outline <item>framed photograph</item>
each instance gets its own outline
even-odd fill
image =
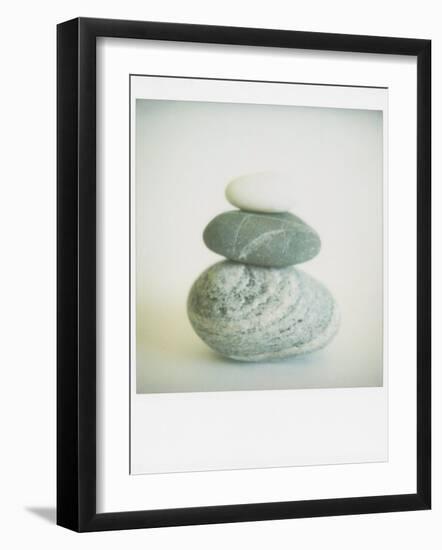
[[[57,523],[76,532],[430,509],[431,504],[430,257],[431,43],[427,40],[81,18],[58,25],[58,426]]]

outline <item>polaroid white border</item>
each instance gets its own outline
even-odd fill
[[[135,302],[136,246],[135,215],[131,220],[131,351],[131,427],[130,440],[131,474],[148,474],[308,465],[374,462],[386,461],[388,456],[387,415],[388,376],[387,353],[384,358],[384,387],[341,389],[272,390],[216,392],[204,393],[136,394],[136,327]],[[131,211],[135,212],[136,205],[135,186],[135,118],[137,98],[150,99],[284,105],[378,110],[383,112],[385,167],[387,156],[387,90],[383,89],[257,82],[193,79],[130,75],[131,99]],[[386,173],[384,168],[384,191],[387,192]]]

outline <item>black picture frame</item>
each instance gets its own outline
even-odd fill
[[[431,40],[331,34],[292,31],[82,18],[58,24],[57,40],[57,291],[57,524],[78,532],[293,518],[419,510],[430,509],[431,503],[431,252]],[[96,252],[96,37],[109,37],[237,45],[295,48],[332,51],[404,55],[416,57],[417,61],[417,382],[417,489],[416,493],[366,497],[201,507],[109,513],[96,513]]]

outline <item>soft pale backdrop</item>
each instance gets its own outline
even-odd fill
[[[383,160],[383,117],[381,111],[180,101],[157,101],[138,99],[136,109],[135,179],[135,230],[137,313],[137,392],[162,392],[382,386],[382,368]],[[316,258],[298,266],[325,284],[335,297],[341,312],[341,328],[331,344],[318,352],[277,362],[241,363],[220,356],[209,349],[193,332],[186,314],[186,299],[192,283],[204,269],[223,258],[208,250],[202,240],[203,229],[215,215],[233,208],[224,197],[226,183],[238,174],[275,169],[289,175],[297,196],[293,211],[319,232],[323,247]]]

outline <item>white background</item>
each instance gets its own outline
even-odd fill
[[[0,539],[9,549],[32,545],[48,548],[95,548],[98,543],[112,549],[131,544],[131,548],[218,548],[247,546],[255,548],[292,548],[296,544],[306,548],[383,548],[440,547],[442,513],[440,464],[442,459],[440,377],[441,347],[436,338],[434,345],[434,472],[434,511],[352,517],[313,519],[218,526],[207,526],[101,534],[75,535],[53,525],[53,509],[55,502],[55,108],[55,23],[78,15],[282,28],[305,30],[433,38],[434,74],[434,152],[442,148],[440,108],[436,98],[442,96],[440,58],[442,52],[441,21],[437,3],[430,1],[390,3],[374,0],[368,5],[349,1],[294,3],[277,1],[261,6],[255,2],[225,1],[219,4],[193,1],[152,3],[79,1],[60,4],[24,2],[4,10],[5,25],[1,36],[3,77],[1,109],[3,154],[1,167],[2,195],[0,216],[2,247],[1,297],[2,327],[2,388],[1,411],[2,449],[0,470],[2,527]],[[434,217],[434,280],[441,279],[441,220]],[[441,196],[437,183],[441,177],[441,161],[435,154],[433,211],[440,212]],[[441,288],[435,288],[434,335],[440,334]]]
[[[415,435],[403,426],[414,426],[415,370],[413,362],[416,331],[412,322],[403,324],[403,296],[408,296],[408,315],[414,319],[415,270],[409,249],[415,241],[415,154],[416,62],[404,57],[348,54],[274,51],[216,46],[183,45],[104,39],[98,43],[98,98],[98,152],[97,175],[99,195],[98,248],[101,252],[98,277],[100,284],[99,315],[97,437],[98,460],[97,509],[107,511],[282,500],[294,497],[289,488],[296,488],[296,499],[331,498],[346,495],[402,494],[415,491]],[[141,74],[148,69],[155,74],[200,74],[206,76],[315,82],[352,83],[389,86],[388,132],[389,136],[388,165],[388,267],[389,277],[400,282],[390,286],[388,293],[388,363],[394,366],[389,374],[389,463],[255,470],[160,475],[128,476],[128,450],[120,442],[128,440],[128,413],[127,370],[122,367],[128,360],[128,218],[128,194],[122,182],[127,181],[128,149],[128,101],[127,74]],[[299,463],[294,456],[297,442],[310,456],[304,463],[337,462],[337,457],[320,452],[320,445],[304,444],[309,432],[305,421],[296,429],[283,421],[282,396],[277,392],[221,392],[217,394],[138,395],[133,413],[133,451],[135,471],[171,471],[199,469],[215,464],[217,469],[234,466]],[[321,402],[321,391],[296,392],[296,401],[284,392],[286,418],[300,418],[303,409],[300,395],[312,405],[315,397],[322,405],[306,414],[310,421],[315,417],[317,424],[311,429],[320,439],[330,437],[337,442],[346,439],[345,433],[339,433],[342,422],[336,418],[337,427],[328,430],[317,411],[333,408],[340,414],[355,407],[346,400],[363,394],[382,393],[383,388],[364,388],[350,391],[337,390],[326,392],[334,404]],[[370,445],[373,450],[382,448],[383,432],[376,428],[373,416],[367,424],[367,411],[373,407],[381,418],[379,405],[364,406],[361,399],[361,412],[347,436],[359,450],[348,449],[350,456],[359,463]],[[358,94],[367,106],[367,96],[357,89],[322,87],[328,106],[339,105],[343,95],[352,97],[353,107]],[[257,463],[253,447],[269,446],[275,450],[274,458],[259,456],[263,462]],[[296,99],[308,104],[313,100],[302,85]],[[253,427],[249,427],[241,406],[246,397]],[[266,93],[256,94],[255,85],[247,93],[255,101]],[[173,423],[174,413],[179,408],[183,424]],[[379,441],[369,441],[368,433],[378,433]],[[225,432],[232,423],[232,416],[236,425],[227,438]],[[293,449],[287,441],[286,432],[293,434]],[[156,423],[145,423],[145,417],[158,418]],[[199,407],[208,414],[197,420]],[[283,87],[284,94],[293,94],[292,87]],[[352,437],[358,423],[361,431],[358,437]],[[178,451],[182,461],[171,463]],[[335,404],[341,395],[346,396],[335,409]],[[203,81],[191,81],[199,89]],[[149,453],[149,441],[157,452]],[[229,457],[229,452],[235,455],[236,464]],[[273,412],[264,419],[266,408]],[[243,92],[245,84],[235,83]],[[225,92],[234,83],[225,83]],[[315,104],[321,94],[316,90]],[[264,411],[255,412],[260,405]]]

